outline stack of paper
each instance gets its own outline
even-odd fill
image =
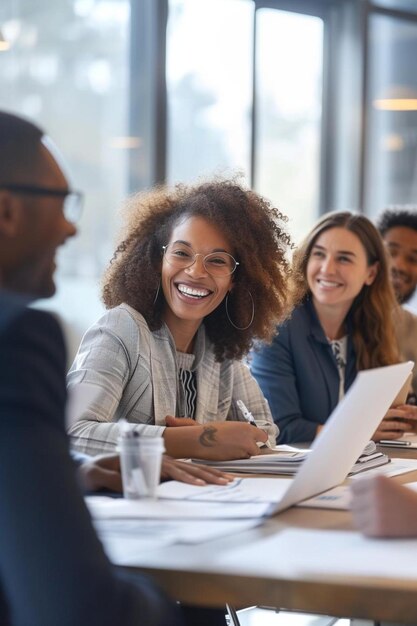
[[[390,463],[390,458],[386,455],[379,452],[375,452],[374,454],[366,455],[365,454],[361,455],[356,463],[352,468],[348,475],[351,476],[367,470],[375,468]]]
[[[253,474],[265,474],[294,476],[297,472],[311,450],[300,449],[285,445],[276,446],[274,451],[244,459],[227,461],[210,461],[197,459],[193,459],[193,463],[208,465],[215,467],[223,471],[234,472],[241,472]],[[389,457],[377,451],[374,442],[369,442],[365,448],[363,453],[351,470],[349,475],[353,475],[363,471],[389,463],[390,461]]]

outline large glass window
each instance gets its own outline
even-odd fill
[[[417,55],[417,23],[381,15],[372,15],[370,19],[369,44],[369,77],[367,99],[367,119],[365,183],[365,211],[372,216],[391,204],[415,204],[417,196],[417,76],[415,70],[415,59]]]
[[[0,73],[1,77],[0,108],[22,114],[34,120],[49,133],[67,160],[74,186],[85,192],[86,204],[78,236],[63,248],[58,265],[58,298],[63,299],[62,308],[67,316],[77,315],[96,302],[91,293],[98,291],[98,279],[112,252],[117,218],[116,208],[127,193],[127,151],[137,148],[137,143],[128,138],[128,65],[130,0],[68,0],[64,2],[51,2],[47,0],[17,0],[13,3],[13,15],[4,10],[1,26],[4,36],[11,43],[9,51],[0,53]]]
[[[320,154],[323,58],[323,22],[320,18],[270,9],[261,9],[257,12],[256,89],[257,97],[256,108],[255,185],[257,190],[274,201],[290,218],[289,228],[296,238],[304,234],[319,213]]]
[[[167,39],[168,137],[167,156],[167,177],[169,182],[190,181],[202,176],[240,171],[248,178],[250,170],[250,120],[252,73],[253,3],[247,0],[170,0]]]
[[[0,106],[26,115],[43,125],[67,157],[75,186],[86,192],[86,208],[78,238],[67,246],[59,263],[61,294],[69,299],[62,308],[71,313],[79,301],[83,309],[112,252],[118,223],[116,209],[129,190],[129,176],[134,185],[147,185],[164,177],[165,162],[167,183],[238,172],[290,216],[289,229],[295,240],[305,233],[323,208],[347,208],[358,205],[378,209],[387,203],[411,202],[414,191],[414,112],[384,112],[373,105],[393,85],[415,90],[412,73],[417,25],[374,13],[387,11],[369,2],[370,14],[362,11],[363,1],[315,0],[269,0],[263,3],[250,0],[78,0],[48,1],[16,0],[0,4],[0,28],[12,46],[0,55]],[[367,123],[362,133],[362,104],[365,31],[370,33],[370,64],[364,78],[369,77]],[[367,142],[365,186],[361,177],[365,137]],[[354,89],[340,59],[358,78]],[[326,60],[323,59],[324,24],[326,28]],[[360,20],[369,15],[369,32]],[[85,281],[90,282],[84,293],[80,292]],[[166,7],[169,19],[165,39]],[[322,120],[322,101],[327,115]],[[323,83],[330,86],[323,95]]]
[[[253,92],[253,33],[254,3],[247,0],[170,0],[167,45],[168,133],[167,166],[169,182],[189,181],[201,176],[240,170],[250,183]],[[319,18],[271,9],[257,10],[256,54],[256,88],[255,119],[256,129],[254,185],[257,190],[271,199],[291,216],[290,230],[297,236],[305,232],[319,212],[320,152],[323,51],[323,21]]]

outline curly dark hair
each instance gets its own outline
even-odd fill
[[[207,334],[214,347],[216,360],[240,358],[249,351],[255,339],[271,341],[277,324],[287,316],[290,306],[287,285],[290,269],[287,255],[291,242],[283,224],[287,218],[268,201],[253,191],[244,188],[234,180],[222,179],[190,186],[179,184],[172,189],[160,188],[131,196],[126,203],[126,225],[121,242],[118,246],[104,276],[103,301],[108,309],[125,302],[143,315],[152,331],[161,328],[165,301],[162,291],[157,289],[160,283],[163,246],[169,242],[172,231],[180,220],[193,216],[202,217],[217,227],[226,236],[239,263],[233,275],[233,288],[228,305],[229,314],[236,326],[243,328],[249,324],[252,316],[252,294],[255,310],[253,321],[246,330],[237,330],[229,323],[223,302],[203,320]]]
[[[417,231],[417,207],[415,206],[409,208],[405,205],[390,209],[386,209],[378,218],[376,225],[382,236],[384,236],[386,232],[392,228],[399,227],[405,227]]]

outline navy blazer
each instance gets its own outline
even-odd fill
[[[309,298],[293,311],[291,318],[279,327],[271,345],[263,346],[252,354],[251,369],[269,403],[274,420],[280,429],[279,443],[309,442],[315,438],[318,424],[324,424],[338,402],[339,392],[339,375],[335,358],[330,345],[326,338],[311,301]],[[345,375],[345,391],[349,388],[356,376],[356,358],[350,332],[348,334],[347,361]]]
[[[66,357],[62,333],[55,319],[46,313],[26,308],[21,300],[0,292],[0,563],[0,623],[16,626],[112,626],[116,624],[134,626],[177,626],[177,608],[161,595],[146,578],[139,576],[130,582],[117,575],[111,566],[94,531],[76,480],[74,465],[68,453],[68,441],[64,427]]]

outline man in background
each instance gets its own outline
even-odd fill
[[[391,261],[391,270],[392,282],[394,287],[398,302],[402,305],[410,302],[416,292],[417,284],[417,209],[398,208],[384,211],[379,217],[377,225],[386,245]]]
[[[406,360],[411,360],[415,362],[412,384],[414,395],[417,396],[417,316],[402,306],[410,302],[416,293],[417,283],[417,210],[402,207],[385,211],[378,217],[377,226],[386,245],[390,260],[391,278],[399,306],[395,314],[395,323],[397,338],[402,357]]]

